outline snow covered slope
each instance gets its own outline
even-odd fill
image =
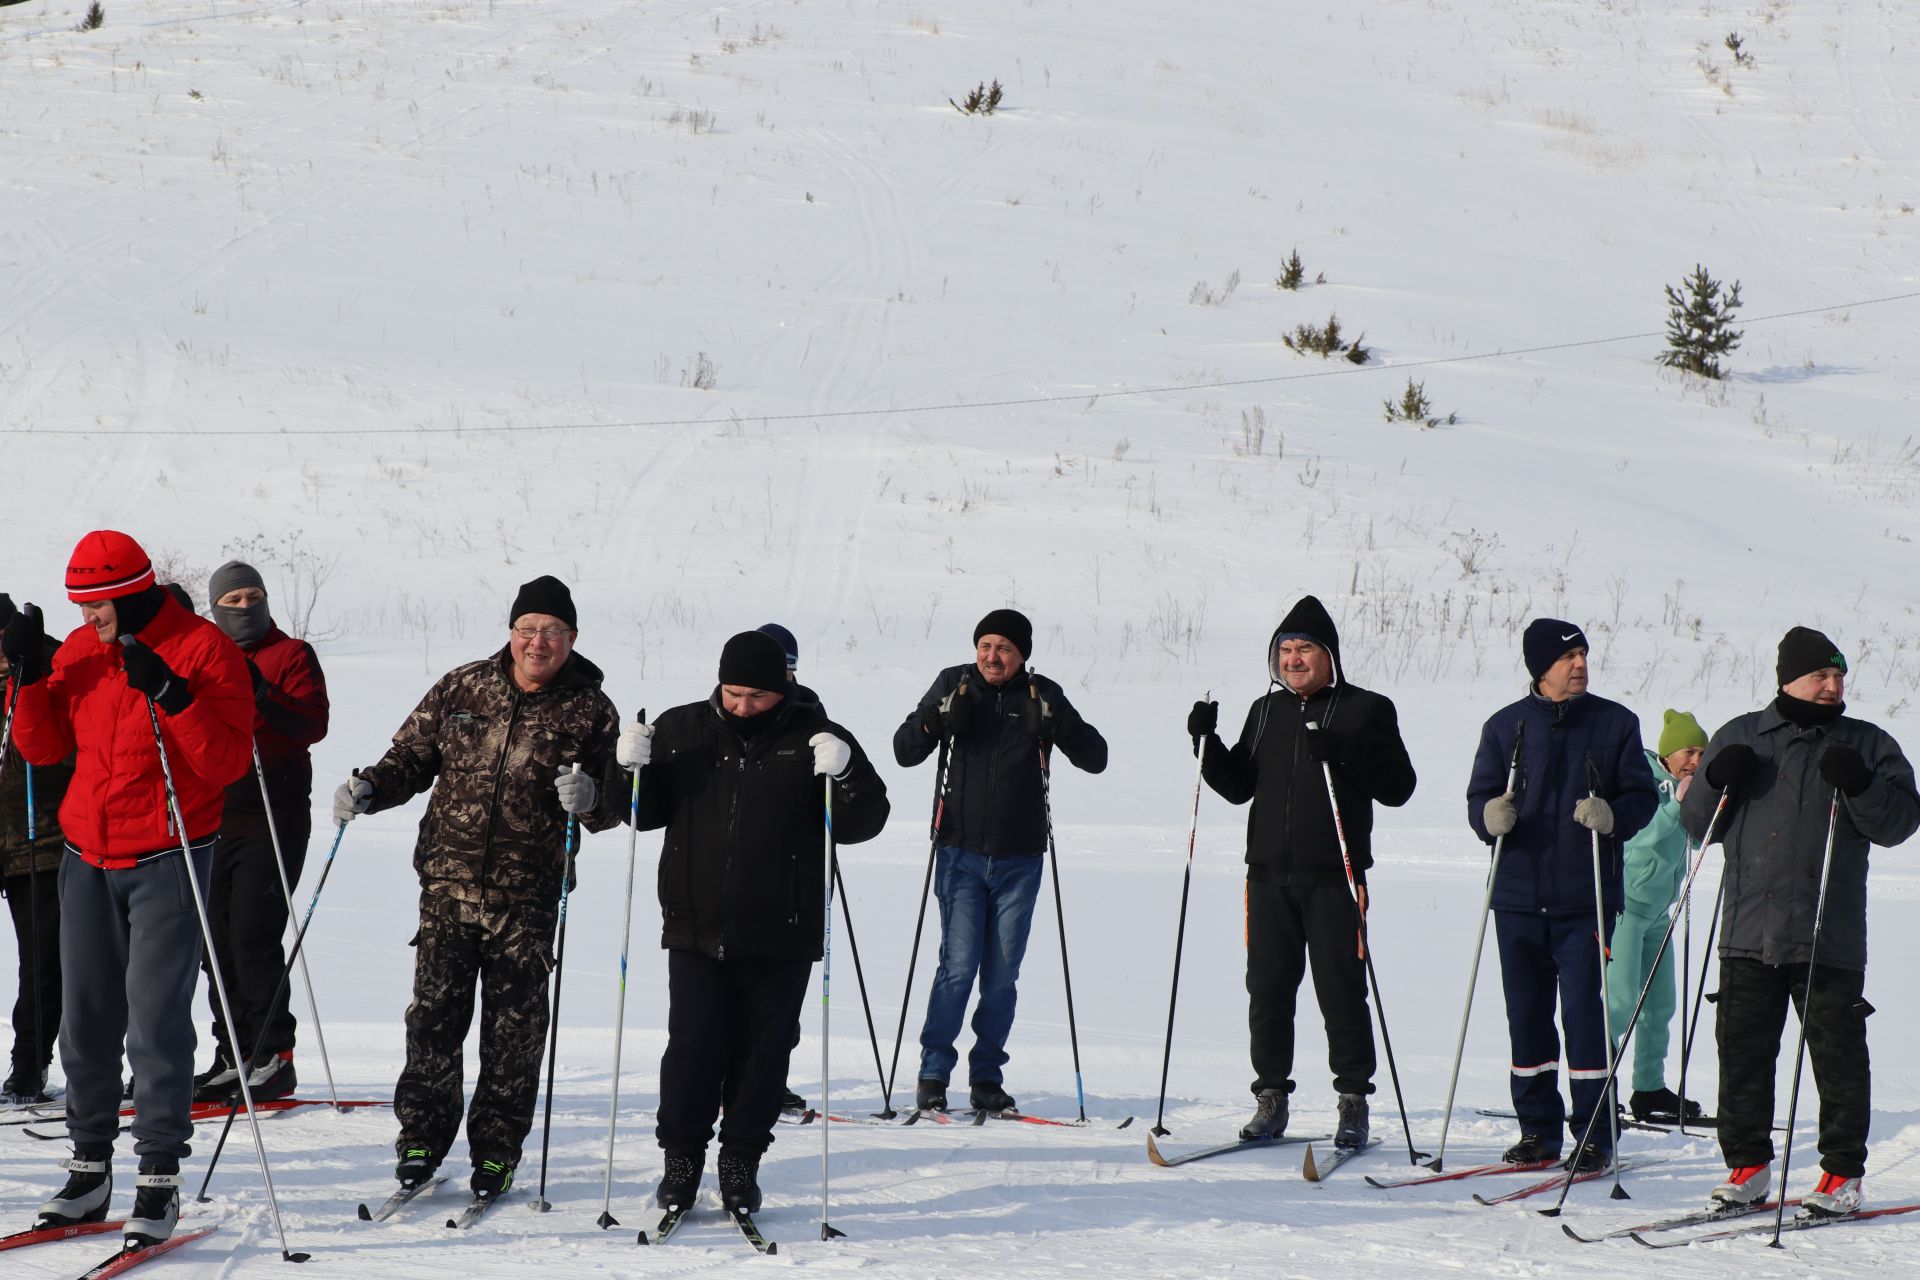
[[[1911,438],[1920,301],[1919,10],[1889,0],[1282,2],[535,3],[531,0],[124,0],[84,34],[79,0],[0,8],[0,442],[5,445],[4,590],[52,606],[72,541],[98,524],[129,529],[191,585],[233,553],[266,567],[280,617],[305,613],[337,699],[320,785],[369,760],[438,672],[496,647],[514,586],[544,571],[567,578],[623,713],[702,697],[726,635],[775,618],[800,636],[803,676],[874,750],[990,607],[1014,603],[1036,620],[1035,657],[1116,744],[1106,776],[1061,775],[1055,793],[1088,1112],[1129,1129],[834,1130],[837,1244],[816,1245],[817,1131],[784,1130],[767,1166],[767,1228],[796,1266],[902,1274],[1616,1274],[1657,1265],[1651,1252],[1571,1246],[1550,1222],[1443,1191],[1373,1193],[1351,1168],[1313,1189],[1280,1151],[1171,1172],[1146,1165],[1192,781],[1184,709],[1211,688],[1230,719],[1262,689],[1265,637],[1297,594],[1316,592],[1342,621],[1352,676],[1395,697],[1422,782],[1411,805],[1381,818],[1375,935],[1395,1045],[1421,1145],[1435,1143],[1485,865],[1460,803],[1479,720],[1521,690],[1517,630],[1539,612],[1580,620],[1595,639],[1598,692],[1719,722],[1768,696],[1775,640],[1793,622],[1825,626],[1855,660],[1852,706],[1907,736],[1920,676],[1909,569],[1920,528],[1920,450]],[[618,1275],[731,1267],[746,1250],[713,1219],[654,1256],[597,1232],[626,838],[591,837],[570,934],[549,1216],[503,1205],[478,1237],[447,1244],[436,1214],[369,1229],[350,1210],[386,1180],[389,1120],[295,1113],[267,1129],[292,1234],[321,1267],[432,1275]],[[413,922],[412,809],[351,827],[311,941],[342,1089],[384,1095],[398,1066]],[[1182,1145],[1226,1137],[1247,1104],[1237,811],[1205,800],[1167,1116]],[[1900,981],[1920,959],[1920,879],[1897,850],[1874,870],[1875,1199],[1920,1198],[1920,1016]],[[886,768],[894,826],[846,860],[855,924],[881,1035],[891,1041],[923,866],[930,771]],[[614,1209],[630,1227],[659,1168],[649,1133],[665,1002],[643,838]],[[1070,1117],[1076,1100],[1051,910],[1040,909],[1008,1084],[1032,1111]],[[1659,370],[1662,289],[1699,263],[1744,288],[1747,338],[1720,385]],[[262,1194],[236,1150],[213,1186],[225,1232],[164,1266],[260,1275],[275,1265]],[[1576,1189],[1586,1221],[1694,1204],[1719,1168],[1712,1144],[1662,1140],[1628,1207]],[[1919,1227],[1886,1224],[1799,1237],[1792,1251],[1839,1276],[1911,1250]],[[879,1101],[839,930],[833,1088],[866,1111]],[[1506,1100],[1499,996],[1483,983],[1461,1092],[1466,1109]],[[0,1135],[0,1210],[23,1219],[53,1176],[50,1146]],[[1729,1246],[1657,1258],[1663,1274],[1801,1274],[1794,1259]],[[1333,314],[1374,353],[1366,367],[1293,354],[1280,337]],[[1303,1005],[1300,1123],[1332,1120],[1312,1001]],[[1382,418],[1411,376],[1451,423],[1428,431]],[[1497,1152],[1505,1124],[1457,1117],[1449,1162]],[[8,1275],[64,1275],[88,1245],[18,1256]],[[998,79],[1002,108],[969,118],[947,102]],[[810,1028],[793,1080],[815,1098],[819,1040]],[[1396,1164],[1383,1074],[1377,1171]],[[1307,287],[1272,285],[1297,248]]]

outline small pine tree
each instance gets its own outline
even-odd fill
[[[1670,285],[1663,287],[1670,307],[1667,323],[1668,350],[1659,356],[1659,364],[1716,379],[1726,376],[1718,360],[1737,348],[1744,332],[1731,327],[1734,313],[1742,304],[1738,280],[1723,292],[1721,282],[1711,278],[1704,266],[1697,264],[1694,272],[1682,282],[1680,290]]]
[[[82,32],[96,30],[103,26],[105,17],[104,10],[98,0],[94,0],[85,13],[82,19],[76,26],[75,30]]]

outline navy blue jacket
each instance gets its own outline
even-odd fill
[[[1494,843],[1482,820],[1486,803],[1505,792],[1516,738],[1524,724],[1515,790],[1518,821],[1504,844],[1492,896],[1493,909],[1556,915],[1590,915],[1595,911],[1591,832],[1573,820],[1575,804],[1589,795],[1589,759],[1598,774],[1597,794],[1611,806],[1614,830],[1601,840],[1603,895],[1608,916],[1622,909],[1621,852],[1625,843],[1653,818],[1660,795],[1643,753],[1637,716],[1625,706],[1588,693],[1558,703],[1530,694],[1490,716],[1483,728],[1468,791],[1468,819],[1475,833],[1488,844]]]

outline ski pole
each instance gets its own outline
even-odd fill
[[[603,1229],[619,1224],[610,1212],[611,1190],[614,1172],[616,1126],[624,1029],[624,1017],[638,828],[640,769],[632,771],[629,819],[630,828],[625,908],[620,959],[612,1088],[610,1097],[606,1171],[603,1193],[603,1209],[596,1223]],[[643,708],[636,719],[639,724],[646,724],[646,713]]]
[[[568,905],[574,873],[575,842],[577,817],[569,810],[565,824],[563,873],[555,954],[555,980],[547,1063],[547,1077],[543,1127],[540,1182],[536,1198],[531,1207],[536,1212],[547,1213],[552,1207],[545,1197],[557,1052]],[[581,771],[580,762],[574,761],[571,772],[577,776]]]
[[[1602,1108],[1608,1106],[1619,1066],[1625,1057],[1625,1046],[1630,1040],[1649,995],[1661,961],[1670,945],[1676,921],[1670,913],[1667,927],[1654,954],[1653,962],[1622,1036],[1622,1052],[1613,1057],[1600,1097],[1580,1136],[1579,1146],[1583,1146],[1590,1140]],[[1713,831],[1728,803],[1727,791],[1723,790],[1701,839],[1700,847],[1693,857],[1682,892],[1689,891],[1704,861]],[[1558,1216],[1577,1173],[1570,1167],[1566,1173],[1558,1199],[1552,1207],[1538,1211],[1544,1216]]]
[[[290,921],[295,910],[282,845],[279,837],[257,738],[253,744],[253,759],[279,878]],[[337,1112],[341,1109],[318,1011],[316,998],[305,955],[297,957],[303,982],[306,990],[309,1012],[327,1081],[329,1095]],[[270,1020],[279,1002],[277,995],[267,1014]],[[229,1027],[229,1034],[238,1046],[238,1029]],[[219,964],[218,957],[214,957],[214,963]]]
[[[1329,762],[1322,760],[1321,765],[1346,879],[1358,918],[1359,946],[1373,997],[1375,1013],[1379,1021],[1390,1074],[1407,1144],[1410,1164],[1418,1164],[1427,1154],[1417,1151],[1412,1144],[1410,1123],[1407,1114],[1369,940],[1365,906],[1359,891]],[[1305,725],[1310,734],[1318,729],[1318,723],[1310,721]]]
[[[206,909],[204,892],[193,859],[193,852],[182,808],[179,802],[154,700],[150,695],[145,699],[165,786],[166,800],[180,843],[180,847],[205,942],[211,953],[213,945],[213,935]],[[255,1147],[284,1262],[305,1262],[311,1255],[305,1252],[295,1253],[288,1246],[267,1156],[251,1094],[247,1070],[238,1072],[237,1082],[248,1113]],[[215,964],[212,983],[228,1027],[236,1026],[223,980]],[[124,647],[138,642],[132,635],[121,636]]]
[[[1596,915],[1596,942],[1599,982],[1598,987],[1608,1068],[1606,1079],[1596,1106],[1605,1110],[1609,1118],[1614,1186],[1609,1197],[1615,1199],[1631,1198],[1621,1183],[1618,1152],[1619,1126],[1619,1109],[1611,1098],[1619,1060],[1612,1034],[1610,1003],[1607,998],[1608,930],[1604,903],[1602,837],[1598,830],[1590,829],[1590,835]],[[1590,750],[1586,759],[1590,800],[1599,800],[1600,775]],[[1575,1164],[1591,1135],[1592,1121],[1575,1153]],[[1658,956],[1653,971],[1649,976],[1649,983],[1657,974]],[[1669,937],[1674,921],[1670,915],[1668,931]]]
[[[1690,1003],[1691,929],[1691,894],[1683,894],[1680,901],[1681,911],[1681,959],[1680,963],[1681,1059],[1682,1065],[1677,1120],[1683,1134],[1687,1116],[1687,1103],[1685,1091],[1685,1065],[1691,1050],[1690,1033],[1685,1021],[1685,1012]]]
[[[1077,1030],[1061,892],[1057,850],[1050,804],[1050,770],[1046,743],[1036,746],[1042,784],[1043,808],[1046,823],[1049,858],[1062,960],[1063,976],[1078,1107],[1078,1121],[1083,1124],[1087,1121],[1084,1086],[1077,1040]],[[1028,688],[1031,700],[1039,701],[1038,687],[1029,680]]]
[[[1768,1247],[1780,1248],[1780,1236],[1784,1220],[1799,1089],[1807,1040],[1807,1029],[1812,1013],[1813,982],[1831,867],[1836,841],[1840,794],[1836,787],[1830,806],[1829,820],[1809,952],[1805,988],[1802,999],[1794,1067],[1789,1093],[1789,1105],[1783,1146],[1779,1201],[1773,1233]]]
[[[837,870],[837,860],[832,821],[832,778],[823,776],[823,852],[825,867],[823,878],[823,942],[821,1021],[822,1030],[821,1087],[821,1208],[820,1237],[823,1241],[843,1237],[846,1233],[832,1226],[829,1219],[829,1147],[831,1124],[830,1083],[830,992],[832,908]]]
[[[1166,1035],[1163,1050],[1163,1065],[1156,1121],[1151,1133],[1155,1136],[1168,1136],[1170,1132],[1164,1126],[1164,1112],[1170,1065],[1171,1046],[1184,941],[1184,931],[1190,894],[1192,864],[1197,840],[1197,829],[1204,770],[1204,737],[1195,737],[1194,742],[1196,765],[1194,796],[1190,825],[1189,842],[1178,920]],[[1211,690],[1207,690],[1205,701],[1211,703]]]
[[[345,830],[344,823],[338,829],[305,914],[295,936],[293,951],[283,968],[272,1003],[277,1004],[282,993],[288,989],[295,958],[302,954],[305,939],[321,894],[332,867]],[[220,1137],[217,1142],[197,1197],[200,1202],[208,1201],[207,1190],[240,1108],[236,1102],[229,1110]],[[247,1059],[257,1057],[264,1045],[264,1027]]]
[[[40,978],[44,967],[44,959],[40,951],[38,915],[38,870],[37,829],[33,764],[23,759],[26,806],[30,936],[29,947],[34,958],[33,1009],[34,1048],[37,1055],[46,1050]],[[38,1063],[42,1072],[40,1093],[45,1095],[45,1066]],[[0,755],[7,749],[0,744]]]
[[[1683,1107],[1679,1128],[1684,1135],[1686,1120],[1684,1109],[1687,1070],[1692,1047],[1697,1043],[1697,1024],[1706,990],[1707,970],[1713,960],[1713,944],[1724,900],[1725,881],[1723,876],[1716,897],[1714,910],[1704,943],[1699,981],[1694,990],[1691,1011],[1684,1011],[1686,1017],[1681,1066],[1680,1091]]]
[[[882,1082],[880,1074],[882,1065],[880,1051],[865,983],[851,916],[850,900],[836,856],[833,865],[835,887],[840,903],[857,982],[876,1066],[877,1083]]]
[[[1477,978],[1498,870],[1504,849],[1505,834],[1495,838],[1472,960],[1467,991],[1448,1088],[1441,1139],[1436,1155],[1428,1166],[1437,1172],[1444,1170],[1444,1159]],[[1525,720],[1517,723],[1504,795],[1513,796],[1518,778],[1519,762],[1524,734]]]
[[[939,846],[939,833],[950,774],[952,751],[952,737],[943,737],[940,747],[939,774],[932,805],[930,845],[915,931],[910,951],[906,982],[900,1009],[892,1058],[883,1089],[883,1112],[878,1113],[878,1118],[891,1119],[897,1114],[890,1104],[891,1093],[896,1076],[905,1023],[910,1003],[912,983]]]

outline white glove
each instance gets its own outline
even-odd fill
[[[1582,799],[1576,803],[1573,814],[1574,819],[1577,823],[1602,836],[1610,834],[1614,827],[1614,818],[1610,807],[1604,799],[1593,796]]]
[[[374,793],[373,785],[364,780],[356,777],[337,787],[333,801],[333,819],[336,825],[343,827],[354,817],[367,811]]]
[[[621,732],[616,747],[616,760],[622,767],[636,772],[647,765],[651,758],[651,742],[654,732],[654,726],[646,723],[635,723],[625,727]]]
[[[597,799],[597,787],[591,775],[569,768],[559,774],[556,785],[562,809],[567,813],[577,815],[588,813],[593,809]]]
[[[1517,811],[1511,794],[1503,794],[1488,801],[1483,810],[1483,823],[1488,833],[1497,839],[1511,832],[1517,822]]]
[[[846,742],[831,733],[821,732],[810,738],[809,743],[814,753],[814,774],[840,779],[850,767],[852,760],[852,749]]]

